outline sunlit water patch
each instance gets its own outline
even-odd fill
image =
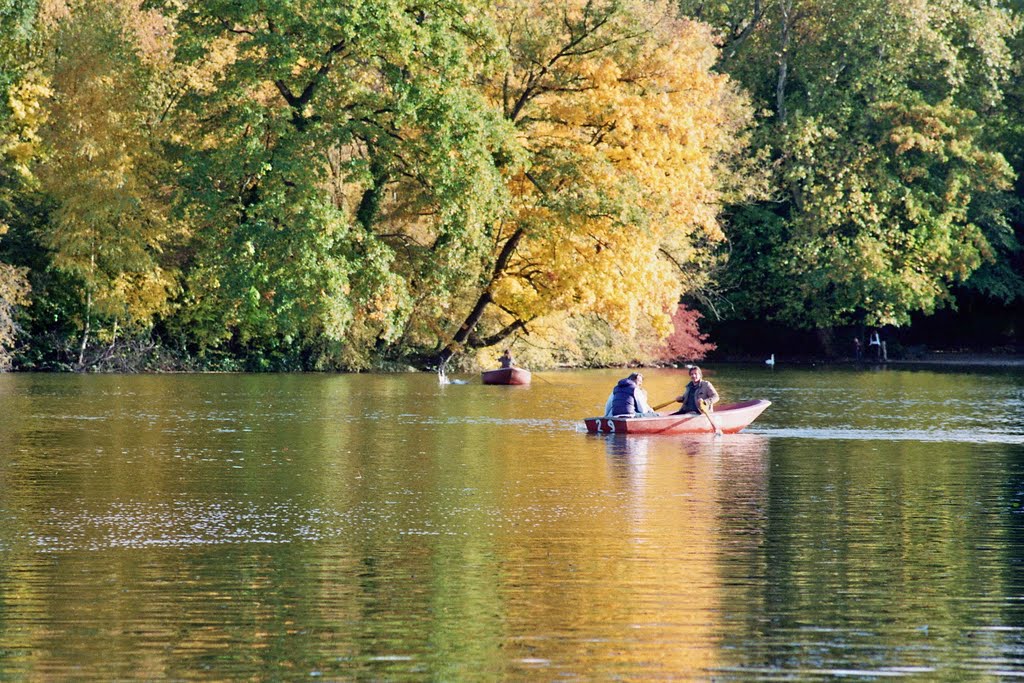
[[[1000,444],[1013,445],[1024,445],[1024,433],[1003,433],[964,429],[960,430],[939,429],[933,430],[911,430],[907,429],[887,430],[883,429],[799,428],[750,428],[747,432],[775,438],[794,438],[824,440],[903,441]]]
[[[0,680],[536,680],[967,680],[1020,677],[1024,669],[1024,533],[1023,375],[1013,373],[792,370],[709,368],[724,401],[765,398],[774,404],[741,434],[637,437],[584,434],[582,419],[598,412],[623,369],[557,373],[521,391],[470,383],[440,388],[435,375],[0,376]],[[688,379],[684,370],[644,372],[653,404],[675,397]]]
[[[476,489],[462,489],[426,502],[416,490],[393,491],[378,503],[363,503],[344,510],[305,506],[296,502],[252,502],[223,500],[215,502],[184,501],[164,504],[116,503],[101,512],[85,512],[76,507],[49,509],[45,523],[14,536],[12,541],[45,552],[87,551],[92,552],[121,548],[182,548],[228,544],[281,544],[335,540],[359,541],[369,538],[389,538],[395,541],[412,536],[466,536],[465,519],[474,519],[473,532],[506,533],[525,528],[536,529],[570,519],[598,516],[620,509],[623,500],[618,496],[603,494],[584,504],[578,501],[571,506],[551,503],[562,498],[562,490],[539,491],[535,501],[524,501],[513,508],[501,508],[479,502]]]

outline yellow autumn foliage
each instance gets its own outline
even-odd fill
[[[169,299],[177,289],[174,274],[160,266],[160,254],[175,230],[169,219],[166,192],[154,182],[161,162],[154,145],[152,119],[144,105],[148,92],[147,70],[141,60],[136,35],[122,31],[125,20],[138,18],[133,9],[90,0],[68,3],[66,15],[56,14],[55,26],[46,38],[53,55],[48,105],[49,119],[39,132],[47,151],[47,161],[37,173],[43,187],[57,205],[40,237],[52,251],[52,265],[81,279],[86,308],[126,325],[148,325],[155,315],[167,312]]]
[[[11,358],[10,349],[14,346],[17,329],[14,318],[15,307],[31,305],[30,295],[31,288],[28,281],[28,268],[12,266],[0,261],[0,371],[8,370],[11,365]],[[0,236],[4,235],[9,229],[0,222]]]
[[[621,332],[633,333],[641,322],[651,324],[662,338],[671,333],[670,318],[681,295],[701,283],[703,258],[712,244],[725,238],[718,218],[724,187],[737,185],[725,178],[734,172],[729,163],[745,142],[742,132],[753,115],[749,104],[727,77],[711,72],[717,53],[706,25],[676,18],[670,5],[645,2],[599,3],[571,0],[556,4],[523,0],[495,6],[496,19],[508,37],[509,67],[490,82],[489,95],[514,123],[521,144],[528,152],[528,165],[508,178],[514,202],[503,236],[522,235],[507,267],[491,288],[500,325],[513,317],[528,323],[556,313],[599,316]]]
[[[45,123],[47,116],[45,101],[52,93],[48,79],[39,68],[29,68],[22,76],[8,91],[9,119],[0,131],[0,157],[7,166],[22,177],[27,178],[31,176],[30,164],[39,151],[39,128]]]

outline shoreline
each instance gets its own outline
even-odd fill
[[[844,358],[831,358],[799,356],[788,358],[776,356],[776,365],[826,365],[849,366],[964,366],[987,367],[1024,367],[1024,355],[1012,354],[954,353],[932,352],[918,358],[898,358],[883,360]],[[763,363],[763,360],[744,358],[725,358],[701,361],[702,365],[741,363]]]
[[[931,366],[938,367],[955,367],[960,366],[1002,368],[1024,368],[1024,354],[1011,353],[930,352],[917,358],[894,358],[886,360],[858,359],[847,357],[831,358],[805,355],[783,356],[775,354],[776,366],[897,367]],[[420,368],[404,363],[390,363],[385,366],[355,370],[278,370],[258,371],[167,367],[143,370],[94,370],[79,371],[64,369],[16,369],[0,371],[0,375],[43,374],[148,375],[196,374],[201,375],[224,374],[397,374],[427,372],[437,372],[432,368]],[[707,369],[719,365],[751,365],[764,366],[764,359],[745,356],[724,356],[696,361],[681,361],[674,363],[632,364],[620,366],[596,365],[541,367],[531,368],[532,371],[541,372],[596,370],[616,368],[685,368],[693,363]],[[474,373],[480,370],[466,370],[461,373]]]

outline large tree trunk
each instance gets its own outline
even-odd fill
[[[493,302],[492,294],[489,289],[483,292],[465,320],[450,342],[441,352],[439,356],[439,365],[444,366],[456,352],[456,350],[463,347],[475,328],[487,307]]]
[[[493,295],[491,289],[506,269],[513,253],[524,234],[521,228],[513,233],[503,246],[495,263],[489,282],[451,341],[442,349],[438,357],[439,366],[443,367],[459,349],[463,348],[470,338],[488,306],[493,303]]]

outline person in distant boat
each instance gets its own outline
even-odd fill
[[[720,398],[718,393],[710,382],[702,378],[702,370],[697,366],[691,366],[689,370],[690,381],[686,386],[682,395],[676,398],[676,401],[682,404],[681,408],[673,414],[701,413],[700,405],[702,401],[705,404],[709,413],[713,410],[713,406]]]
[[[639,373],[631,373],[629,376],[619,381],[613,389],[605,404],[605,416],[649,417],[659,415],[649,405],[646,392],[642,387],[644,377]]]
[[[514,367],[515,363],[513,356],[511,354],[510,349],[505,349],[503,353],[499,358],[500,366],[502,368],[509,368]]]

